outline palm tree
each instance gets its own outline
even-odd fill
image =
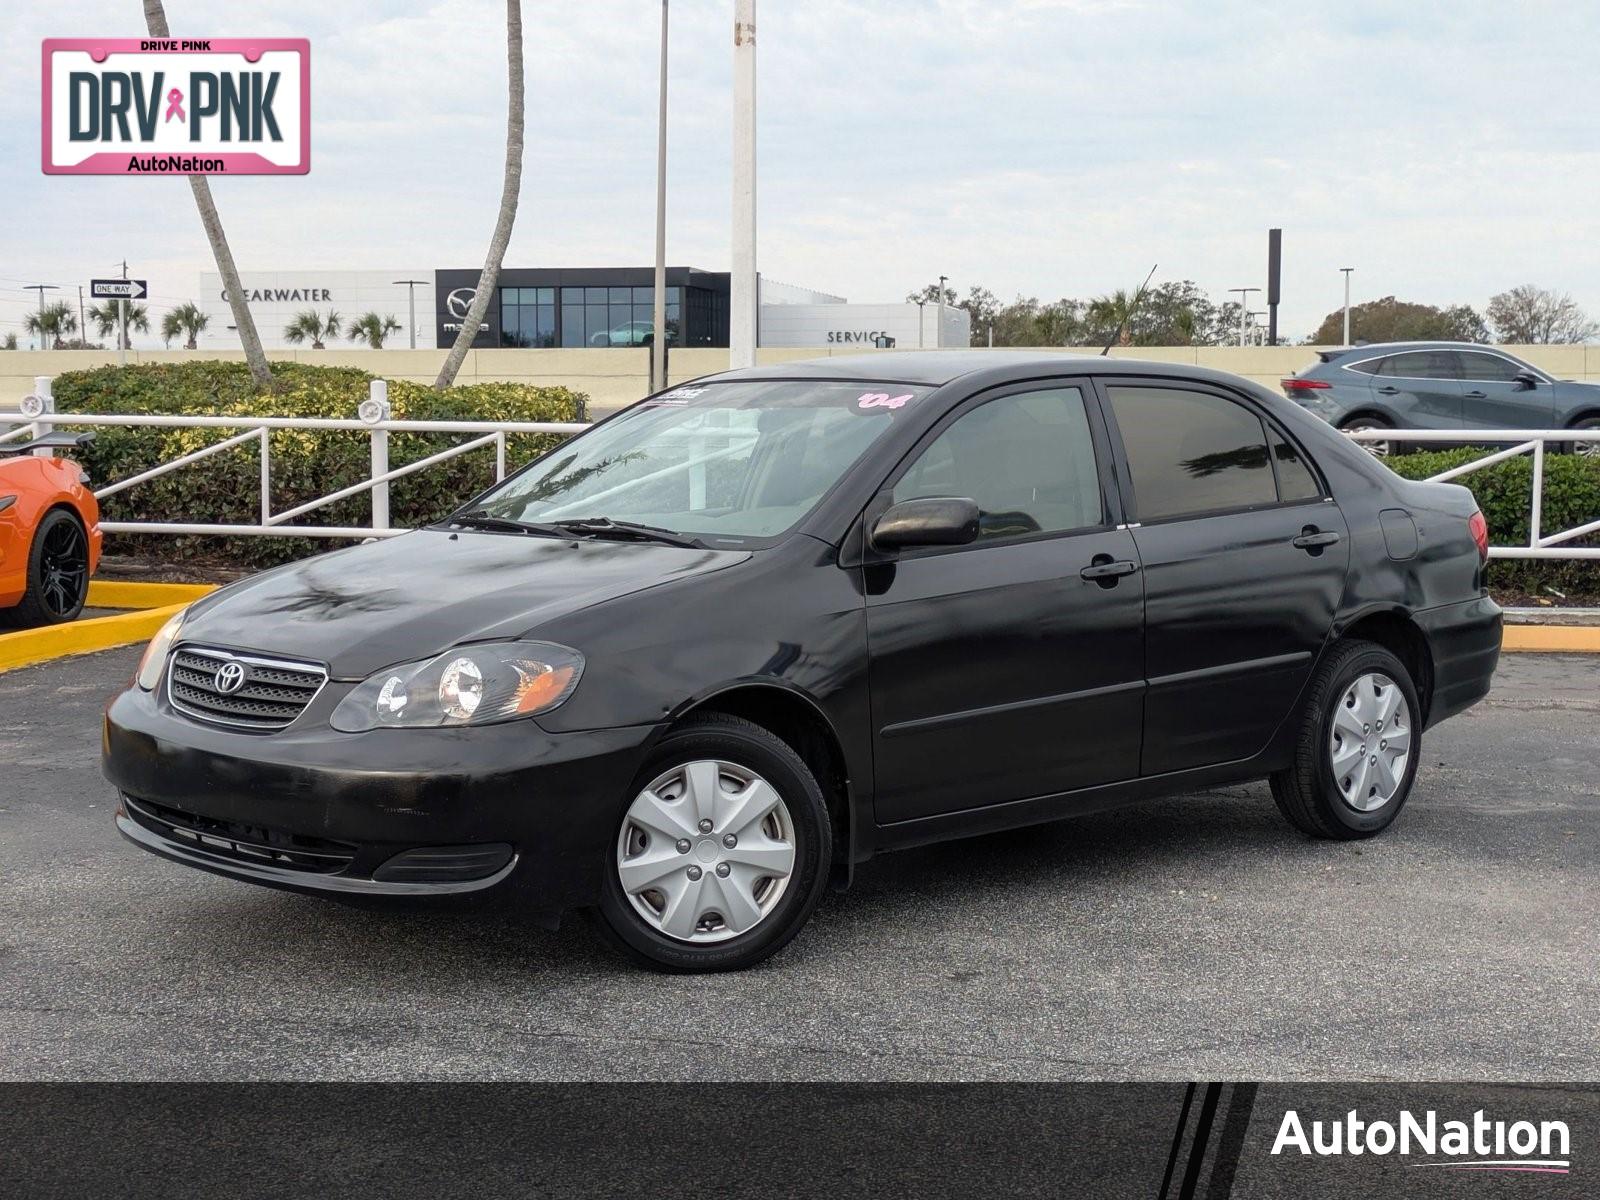
[[[1134,297],[1121,288],[1109,295],[1098,297],[1091,301],[1087,313],[1091,321],[1102,330],[1115,327],[1117,331],[1117,341],[1120,346],[1126,347],[1132,345],[1132,334],[1129,322],[1134,310]]]
[[[65,335],[75,332],[77,328],[77,319],[64,301],[57,301],[27,315],[23,324],[28,333],[40,335],[42,344],[44,338],[51,338],[52,349],[61,349]]]
[[[7,332],[0,341],[0,350],[16,350],[18,347],[18,340],[15,332]]]
[[[338,337],[342,319],[336,311],[330,310],[325,317],[312,310],[306,310],[297,314],[284,330],[284,336],[287,341],[297,345],[309,340],[312,349],[321,350],[325,348],[324,339]]]
[[[107,301],[103,304],[88,307],[86,318],[95,325],[97,336],[107,337],[118,331],[120,324],[117,301]],[[149,331],[148,306],[127,302],[127,330],[144,333]],[[131,349],[131,338],[123,340],[122,349]]]
[[[181,334],[185,336],[185,349],[197,350],[197,336],[209,325],[209,316],[194,303],[189,302],[173,308],[162,318],[161,334],[166,345],[170,347],[170,342]]]
[[[369,311],[351,323],[345,330],[350,341],[366,341],[370,348],[380,351],[387,336],[400,332],[401,326],[393,315],[382,315]]]
[[[506,148],[502,193],[499,212],[484,266],[472,303],[434,385],[439,391],[449,387],[456,377],[467,352],[478,333],[496,289],[498,278],[516,214],[519,196],[524,133],[524,94],[520,0],[507,0],[508,106]]]
[[[188,178],[204,228],[217,263],[249,369],[258,387],[264,389],[271,387],[274,379],[245,297],[245,293],[213,200],[206,175],[191,174]],[[142,0],[148,31],[152,38],[171,38],[161,0]]]

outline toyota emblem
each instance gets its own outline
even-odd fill
[[[233,661],[225,662],[216,672],[213,681],[214,688],[219,694],[230,695],[241,689],[246,681],[246,670],[240,663]]]

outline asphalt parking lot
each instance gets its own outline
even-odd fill
[[[922,1080],[1182,1078],[1584,1080],[1600,1074],[1600,658],[1507,655],[1490,700],[1426,735],[1416,792],[1394,828],[1362,845],[1313,843],[1289,830],[1261,784],[1193,794],[1125,812],[883,857],[863,867],[851,892],[829,896],[803,936],[779,958],[742,975],[674,979],[639,970],[613,955],[580,919],[550,934],[505,911],[366,911],[246,886],[169,864],[122,842],[112,826],[113,796],[97,770],[101,704],[131,673],[139,651],[126,648],[0,675],[0,1076],[9,1079],[383,1079]]]

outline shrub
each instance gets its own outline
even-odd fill
[[[274,362],[275,391],[258,393],[244,363],[188,362],[103,368],[62,374],[54,380],[54,395],[60,411],[104,414],[263,416],[353,418],[374,377],[358,369]],[[259,517],[259,443],[252,440],[102,500],[104,519],[201,523],[255,523]],[[462,385],[441,393],[416,382],[390,381],[389,396],[395,419],[576,421],[587,398],[566,388],[497,383]],[[370,438],[365,432],[278,430],[270,435],[271,505],[276,513],[366,479],[370,471]],[[95,443],[76,454],[99,487],[239,433],[234,429],[99,427]],[[491,445],[390,483],[390,517],[393,525],[414,526],[436,520],[493,482],[494,453]],[[272,565],[342,544],[334,540],[281,537],[162,537],[159,542],[116,535],[123,549],[149,550],[175,562],[209,557],[252,568]],[[467,440],[466,434],[390,434],[389,465],[397,468]],[[371,495],[366,491],[295,518],[298,524],[363,525],[371,520]],[[508,438],[507,465],[511,470],[560,442],[562,435],[514,435]]]
[[[1471,489],[1488,523],[1492,545],[1527,545],[1532,486],[1532,455],[1524,455],[1479,470],[1452,480]],[[1540,525],[1545,534],[1600,519],[1600,458],[1553,453],[1547,445]],[[1600,561],[1500,560],[1490,563],[1490,586],[1536,594],[1545,584],[1563,592],[1600,593]],[[1405,478],[1423,479],[1492,452],[1484,449],[1461,448],[1390,456],[1388,465]],[[1600,538],[1592,536],[1573,540],[1573,546],[1600,546]]]

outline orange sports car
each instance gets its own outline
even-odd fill
[[[71,459],[33,455],[34,450],[84,446],[94,435],[51,432],[26,443],[0,445],[0,531],[0,623],[25,626],[47,625],[73,620],[83,609],[90,579],[98,564],[102,545],[98,505],[94,494],[86,487],[83,469]]]

